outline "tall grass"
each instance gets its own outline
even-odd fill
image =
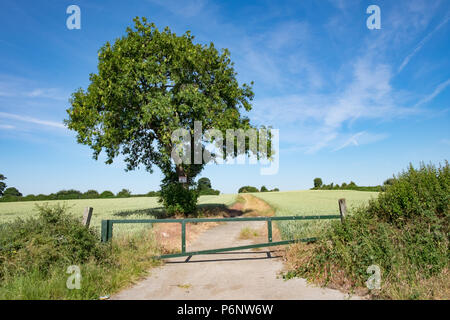
[[[100,243],[98,232],[93,229],[88,229],[80,223],[78,219],[67,213],[65,206],[57,205],[55,206],[42,206],[38,208],[38,216],[34,218],[20,219],[0,225],[0,299],[97,299],[102,295],[109,295],[143,274],[151,266],[158,262],[151,257],[158,253],[152,234],[148,232],[135,233],[129,236],[122,236],[117,238],[111,243]],[[68,266],[76,265],[80,268],[82,279],[80,289],[70,289],[65,285],[70,274],[66,273]]]

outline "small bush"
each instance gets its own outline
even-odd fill
[[[450,211],[450,175],[448,161],[444,166],[436,167],[432,165],[425,166],[423,163],[417,170],[411,164],[407,171],[403,172],[396,177],[386,191],[379,196],[377,200],[371,201],[367,210],[369,214],[375,215],[383,219],[396,224],[401,224],[410,219],[428,216],[429,217],[440,216],[438,217],[448,216]]]
[[[199,195],[198,191],[194,189],[185,188],[182,184],[178,183],[168,183],[161,186],[160,197],[159,202],[163,204],[166,209],[167,213],[171,215],[176,214],[195,214],[197,207],[197,202]]]
[[[259,189],[255,187],[251,186],[245,186],[241,187],[238,191],[238,193],[248,193],[259,192]]]
[[[112,198],[114,197],[114,193],[110,191],[106,190],[107,191],[104,191],[100,194],[100,198]]]
[[[104,246],[100,244],[98,234],[82,225],[79,220],[65,213],[67,207],[59,205],[52,207],[46,205],[38,206],[39,217],[25,220],[19,219],[13,222],[0,225],[0,280],[5,278],[27,273],[34,270],[45,274],[55,265],[66,266],[83,263],[89,260],[97,261],[103,258],[105,254]]]

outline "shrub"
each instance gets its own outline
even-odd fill
[[[146,196],[151,197],[155,197],[160,195],[160,192],[158,191],[151,191],[147,193]]]
[[[171,182],[161,185],[160,197],[159,202],[163,204],[168,214],[195,214],[197,207],[196,205],[199,194],[197,190],[193,189],[185,188],[185,185],[178,183]]]
[[[59,191],[55,194],[51,194],[49,195],[49,199],[54,200],[52,199],[65,200],[74,199],[78,199],[82,198],[82,194],[80,191],[72,189],[68,189],[70,190],[63,190]]]
[[[259,192],[258,188],[251,186],[245,186],[241,187],[238,191],[238,193],[246,193]]]
[[[368,278],[367,269],[370,265],[378,265],[382,273],[382,288],[375,295],[384,298],[398,298],[403,299],[420,298],[432,298],[436,293],[435,289],[443,286],[440,280],[429,280],[433,277],[440,279],[449,266],[449,231],[450,179],[448,161],[445,166],[437,168],[432,165],[421,165],[419,169],[415,169],[411,166],[397,177],[392,185],[376,199],[370,201],[368,205],[358,208],[342,222],[333,222],[318,242],[309,247],[300,245],[294,248],[298,262],[288,276],[298,275],[323,284],[330,283],[340,286],[364,287]],[[430,287],[423,287],[426,283]]]
[[[92,199],[99,198],[100,196],[98,192],[99,191],[93,190],[89,190],[85,192],[82,196],[83,198],[88,199]]]
[[[45,274],[54,266],[65,268],[70,265],[80,264],[90,260],[99,260],[106,255],[105,247],[99,241],[99,235],[92,229],[88,229],[78,220],[66,213],[66,207],[59,204],[53,207],[47,205],[37,206],[39,214],[38,218],[30,218],[26,220],[18,219],[12,222],[0,225],[0,281],[6,278],[35,271]]]
[[[130,197],[131,195],[131,191],[130,191],[127,189],[123,189],[117,193],[117,197],[122,197],[122,198],[126,197]]]
[[[114,197],[114,196],[113,192],[106,190],[107,191],[103,191],[100,195],[100,198],[110,198]]]
[[[450,211],[450,175],[448,161],[445,165],[437,168],[433,165],[427,165],[421,164],[419,169],[415,169],[411,164],[407,170],[399,174],[386,191],[380,195],[376,201],[371,201],[367,210],[369,214],[375,215],[383,219],[396,224],[400,224],[410,219],[426,216],[448,216]]]
[[[269,190],[264,186],[262,186],[260,190],[260,192],[269,192]]]

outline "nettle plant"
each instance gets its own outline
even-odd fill
[[[172,211],[187,213],[191,212],[195,206],[197,199],[193,186],[195,177],[201,172],[206,162],[194,163],[194,159],[189,163],[174,163],[170,153],[176,146],[171,138],[172,132],[181,128],[189,131],[193,137],[194,121],[201,121],[204,130],[213,129],[222,131],[225,137],[226,129],[241,129],[246,130],[254,128],[247,117],[243,116],[240,112],[252,110],[251,101],[254,96],[251,85],[239,85],[228,50],[224,48],[220,53],[212,43],[208,45],[194,44],[194,37],[188,31],[179,37],[167,27],[162,32],[144,18],[140,19],[136,17],[134,28],[127,28],[127,34],[111,44],[107,42],[98,52],[98,72],[90,75],[90,84],[86,90],[80,89],[73,93],[70,100],[71,106],[67,111],[69,117],[65,121],[68,128],[77,132],[77,142],[92,147],[94,160],[104,151],[107,158],[106,163],[110,165],[117,156],[123,155],[127,171],[142,166],[152,174],[155,165],[165,174],[161,187],[163,204]],[[234,148],[223,153],[223,157],[230,156],[235,157],[242,151]],[[213,141],[201,136],[202,148]],[[186,184],[181,186],[178,182],[180,177],[186,177]],[[173,192],[181,195],[174,198]],[[248,147],[243,152],[249,154]]]

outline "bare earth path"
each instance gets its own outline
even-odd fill
[[[269,250],[264,249],[260,251],[245,250],[243,251],[194,256],[186,263],[186,258],[179,258],[167,259],[165,264],[152,270],[150,276],[135,285],[116,294],[110,299],[190,299],[194,300],[221,299],[230,299],[234,300],[251,299],[356,299],[360,297],[351,297],[337,290],[315,287],[307,284],[305,280],[298,278],[285,281],[278,275],[283,267],[282,258],[272,251],[269,256]],[[199,250],[252,244],[252,240],[245,240],[239,239],[240,231],[245,227],[259,229],[264,227],[265,222],[228,222],[209,229],[199,236],[187,250]]]

